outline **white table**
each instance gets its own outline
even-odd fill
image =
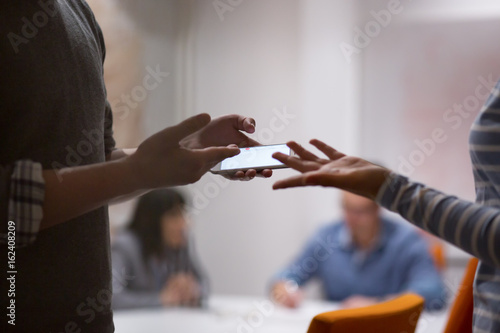
[[[276,306],[269,299],[243,296],[215,296],[210,299],[206,308],[193,309],[189,308],[156,309],[115,311],[114,320],[117,333],[252,333],[306,333],[311,319],[318,313],[339,309],[338,304],[324,301],[306,301],[297,309],[288,309]],[[447,318],[446,311],[435,313],[424,312],[421,316],[417,333],[433,333],[442,332]]]

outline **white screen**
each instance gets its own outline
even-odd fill
[[[267,167],[283,165],[282,163],[272,157],[273,153],[277,152],[281,152],[288,155],[290,154],[290,148],[285,145],[272,145],[268,146],[260,146],[248,148],[240,148],[240,154],[227,159],[221,162],[221,170],[246,169]]]

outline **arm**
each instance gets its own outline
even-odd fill
[[[500,267],[498,248],[495,244],[500,244],[500,209],[476,204],[450,196],[421,184],[409,181],[408,178],[395,174],[391,174],[380,190],[377,199],[382,205],[391,210],[398,213],[406,219],[419,227],[432,233],[493,266]]]
[[[500,244],[500,210],[497,208],[482,206],[450,196],[421,184],[409,181],[406,177],[393,173],[389,170],[356,157],[346,156],[317,139],[310,142],[326,155],[328,159],[319,158],[296,143],[291,141],[289,145],[301,158],[296,158],[277,153],[274,157],[291,167],[301,172],[301,174],[274,183],[274,189],[311,185],[333,187],[349,191],[376,200],[383,206],[399,214],[404,218],[419,227],[432,233],[493,266],[500,267],[500,261],[498,248],[495,244]]]
[[[233,156],[239,152],[237,148],[225,147],[215,147],[199,149],[192,149],[181,147],[179,141],[206,126],[210,121],[210,116],[203,114],[191,118],[178,125],[163,130],[145,140],[133,154],[108,162],[57,170],[43,170],[43,176],[45,183],[45,199],[43,203],[43,218],[41,222],[41,230],[69,220],[108,203],[112,199],[137,192],[160,187],[188,184],[196,181],[207,171],[222,159]],[[112,156],[120,152],[110,152]]]

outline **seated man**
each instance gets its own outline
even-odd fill
[[[367,306],[404,292],[414,292],[425,298],[427,309],[441,309],[445,304],[445,293],[443,284],[430,256],[426,242],[410,227],[379,215],[379,206],[373,201],[344,191],[342,201],[344,217],[342,221],[322,227],[307,245],[302,253],[283,271],[273,278],[271,295],[277,303],[290,307],[298,306],[302,297],[302,291],[296,287],[301,287],[312,278],[318,278],[322,284],[325,295],[328,300],[341,302],[344,308]]]

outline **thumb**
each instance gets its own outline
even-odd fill
[[[189,118],[176,125],[169,128],[165,129],[165,135],[169,135],[169,142],[177,144],[181,140],[187,136],[191,134],[196,132],[206,126],[211,120],[210,114],[202,113],[204,114],[199,114]]]
[[[213,147],[205,148],[201,150],[198,150],[199,157],[208,163],[214,165],[223,160],[227,158],[232,157],[240,153],[240,149],[236,147],[231,147]]]

